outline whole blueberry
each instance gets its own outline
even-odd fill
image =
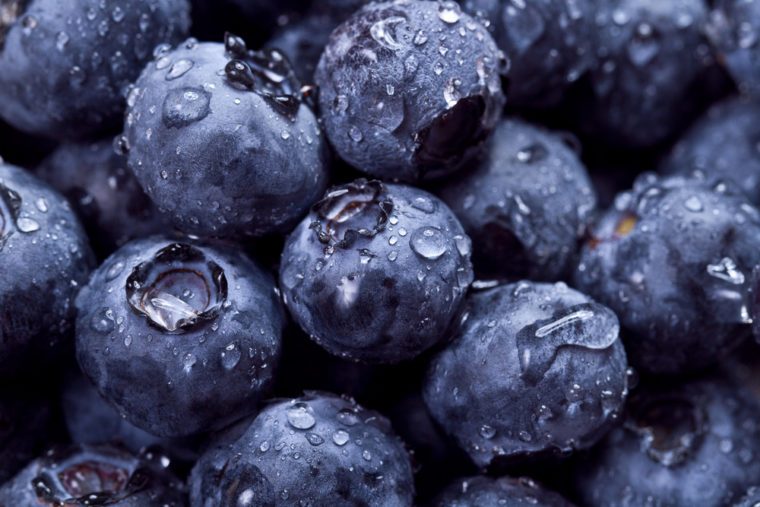
[[[501,506],[520,507],[536,506],[541,507],[572,507],[572,504],[553,491],[547,490],[529,478],[519,478],[503,477],[496,479],[485,476],[476,476],[459,480],[448,486],[434,503],[434,507],[497,507]]]
[[[145,194],[128,168],[124,157],[115,153],[111,140],[82,144],[63,144],[39,166],[36,172],[44,180],[68,198],[84,225],[98,253],[107,255],[129,240],[168,231],[170,227]]]
[[[92,505],[107,505],[117,507],[181,507],[186,505],[182,483],[160,464],[131,454],[117,447],[105,446],[72,446],[52,450],[30,463],[14,478],[0,488],[0,501],[2,505],[22,507],[44,505],[58,506],[69,505],[85,506]]]
[[[657,386],[641,386],[630,400],[623,426],[612,431],[577,470],[577,485],[584,506],[624,507],[644,505],[691,506],[699,505],[704,507],[731,505],[742,497],[748,488],[756,484],[760,471],[760,463],[755,458],[760,452],[757,423],[758,409],[737,386],[718,378],[710,377],[703,380],[668,386],[660,381]]]
[[[597,63],[591,74],[589,96],[578,101],[578,115],[581,126],[597,142],[607,142],[615,145],[634,149],[656,145],[670,138],[684,123],[695,105],[690,89],[710,62],[709,52],[701,31],[708,15],[705,0],[605,0],[597,3],[593,34],[597,57]]]
[[[650,173],[639,177],[632,190],[618,195],[614,206],[601,217],[582,250],[581,260],[575,274],[576,286],[617,312],[625,331],[627,350],[634,366],[650,372],[675,373],[702,368],[726,354],[749,334],[748,292],[751,269],[760,262],[760,213],[750,204],[742,193],[723,182],[714,183],[693,178],[673,177],[659,179]]]
[[[6,164],[0,160],[0,375],[17,372],[28,366],[41,367],[45,360],[56,353],[73,328],[74,314],[74,298],[79,289],[86,281],[94,262],[84,231],[66,199],[46,184],[25,170]]]
[[[471,243],[453,213],[436,197],[412,187],[375,181],[358,180],[351,183],[330,189],[287,239],[281,260],[280,283],[286,304],[296,322],[319,344],[330,352],[345,358],[370,362],[397,362],[412,358],[444,338],[450,323],[458,313],[473,275],[470,261]]]
[[[513,279],[525,277],[535,280],[557,280],[569,270],[595,208],[595,194],[585,168],[574,151],[559,136],[519,120],[504,120],[497,127],[488,144],[487,153],[476,168],[442,185],[439,194],[460,220],[476,246],[473,253],[476,270],[490,276],[505,276]]]
[[[755,206],[760,204],[760,151],[757,146],[760,140],[760,102],[739,98],[732,98],[715,105],[691,128],[675,146],[663,165],[662,170],[665,174],[677,174],[689,176],[697,172],[706,178],[730,181],[743,190]]]
[[[463,317],[451,344],[432,361],[423,390],[424,398],[432,415],[479,467],[521,461],[528,458],[589,447],[599,440],[617,417],[626,398],[628,378],[626,355],[619,337],[618,319],[611,310],[561,283],[549,284],[521,282],[470,294]]]
[[[147,194],[179,229],[198,235],[228,236],[259,235],[290,230],[323,192],[327,183],[327,151],[320,127],[311,109],[302,101],[299,86],[288,63],[278,51],[249,52],[242,39],[228,34],[225,44],[187,42],[173,50],[162,53],[146,67],[129,96],[123,147],[129,151],[129,165]]]
[[[756,96],[760,91],[760,50],[756,42],[757,33],[760,28],[760,2],[755,0],[715,0],[707,27],[707,32],[723,63],[742,91]]]
[[[77,139],[94,135],[117,126],[124,109],[122,92],[139,74],[156,44],[176,42],[186,35],[189,27],[189,5],[187,0],[103,0],[99,2],[88,0],[2,0],[0,8],[0,116],[18,129],[31,133],[59,139]]]
[[[264,408],[236,440],[213,447],[199,460],[192,472],[190,483],[190,506],[197,507],[228,505],[280,506],[293,505],[381,506],[396,507],[411,506],[414,493],[412,471],[408,455],[402,442],[395,436],[387,419],[378,413],[363,408],[350,399],[322,393],[309,393],[303,397],[274,403]]]
[[[220,428],[255,411],[257,401],[270,386],[281,348],[282,312],[272,281],[257,265],[231,246],[157,237],[128,242],[100,266],[77,298],[77,358],[82,369],[103,396],[131,423],[156,435],[177,437]]]
[[[505,54],[509,62],[507,95],[511,105],[530,107],[544,107],[556,105],[563,96],[565,89],[591,68],[595,61],[594,46],[594,0],[532,0],[528,2],[492,0],[463,0],[464,10],[482,19],[484,24],[491,32],[498,46]]]
[[[439,176],[454,171],[475,154],[496,124],[505,100],[501,89],[499,72],[503,57],[485,28],[468,15],[453,1],[396,0],[369,4],[340,25],[332,34],[319,63],[315,77],[320,89],[321,112],[330,141],[340,156],[358,169],[377,177],[410,181]]]

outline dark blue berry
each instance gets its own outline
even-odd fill
[[[547,490],[530,479],[526,478],[515,479],[508,477],[503,477],[496,479],[484,476],[476,476],[459,480],[448,486],[433,505],[437,507],[498,507],[502,506],[517,507],[572,507],[572,504],[553,491]]]

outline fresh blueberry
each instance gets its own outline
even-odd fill
[[[225,44],[189,41],[172,51],[159,52],[156,60],[149,64],[130,93],[122,147],[128,149],[130,166],[148,195],[178,228],[193,234],[220,236],[259,235],[290,230],[327,186],[327,148],[318,123],[310,108],[302,101],[300,87],[282,54],[274,50],[259,52],[248,51],[242,39],[228,34]]]
[[[593,135],[594,142],[607,142],[634,149],[658,144],[668,139],[683,125],[695,103],[690,96],[690,89],[711,61],[707,45],[703,40],[702,28],[707,17],[707,7],[704,0],[604,0],[596,3],[594,38],[598,61],[591,74],[589,96],[577,100],[579,120],[583,129]]]
[[[0,8],[0,116],[17,128],[32,133],[60,139],[89,137],[117,126],[124,108],[122,90],[136,78],[157,44],[176,42],[186,35],[189,25],[189,6],[187,0],[103,0],[97,3],[87,0],[1,0]]]
[[[572,507],[572,504],[553,491],[547,490],[532,480],[527,478],[516,479],[509,477],[503,477],[496,479],[484,476],[476,476],[459,480],[448,486],[435,503],[435,507],[498,507],[502,506],[517,507]]]
[[[352,360],[392,363],[413,358],[444,338],[447,328],[457,314],[473,276],[470,260],[471,243],[453,213],[436,197],[412,187],[375,181],[357,180],[351,183],[331,189],[288,238],[282,256],[280,281],[286,305],[297,322],[316,342],[333,354]]]
[[[86,144],[63,144],[36,170],[39,176],[67,197],[81,219],[97,252],[106,256],[129,240],[167,231],[169,227],[142,190],[126,164],[126,159],[115,152],[110,140]]]
[[[117,507],[181,507],[186,505],[182,483],[162,467],[162,463],[155,463],[144,458],[135,456],[118,448],[106,446],[74,446],[52,450],[33,461],[12,480],[0,488],[0,505],[27,507],[42,505],[59,506],[78,506],[105,505]]]
[[[663,173],[689,175],[698,172],[705,177],[717,180],[729,180],[741,188],[755,205],[760,204],[760,102],[738,98],[734,98],[715,104],[690,130],[678,143],[663,165]]]
[[[504,104],[499,75],[503,57],[485,28],[468,15],[453,1],[396,0],[369,4],[340,25],[332,34],[319,63],[315,77],[320,89],[320,105],[328,136],[338,154],[356,168],[377,177],[410,181],[440,176],[453,171],[478,152],[481,145],[496,124]]]
[[[52,421],[52,411],[48,400],[39,396],[32,396],[24,390],[14,386],[4,388],[0,395],[0,485],[10,479],[33,458],[43,451],[45,447],[51,443],[51,436],[54,435]]]
[[[193,470],[190,481],[191,507],[226,505],[282,506],[289,505],[383,506],[396,507],[411,506],[414,492],[412,470],[404,445],[393,432],[387,419],[380,414],[363,408],[350,399],[327,394],[312,393],[300,398],[274,403],[263,410],[236,440],[210,449],[199,461]]]
[[[757,44],[757,33],[760,28],[760,1],[752,0],[714,0],[714,5],[707,27],[707,32],[720,57],[721,62],[725,65],[741,90],[756,96],[760,91],[760,50]]]
[[[28,171],[0,162],[0,375],[17,372],[28,366],[41,367],[47,358],[57,353],[73,327],[74,315],[74,298],[78,290],[86,281],[94,261],[84,232],[66,199]]]
[[[730,505],[739,500],[760,476],[760,461],[755,459],[760,451],[760,441],[757,423],[758,409],[736,385],[714,378],[687,383],[675,387],[659,382],[657,386],[641,386],[630,399],[623,426],[614,430],[591,454],[585,465],[577,470],[578,488],[585,506],[623,507],[645,505],[684,507],[697,505],[706,507]]]
[[[504,51],[509,63],[507,95],[511,106],[544,107],[556,105],[561,99],[566,88],[592,67],[595,61],[594,46],[594,0],[534,0],[527,2],[508,2],[497,0],[463,0],[463,9],[484,20],[484,24],[492,33],[500,49]]]
[[[131,423],[156,435],[177,437],[220,428],[255,411],[257,401],[269,387],[280,355],[283,315],[272,281],[259,267],[234,248],[221,244],[203,244],[192,241],[153,237],[126,244],[99,267],[77,299],[77,358],[82,369],[103,396]]]
[[[487,154],[475,169],[445,184],[439,194],[461,221],[476,247],[473,252],[475,265],[478,271],[489,276],[503,276],[514,279],[526,277],[535,280],[557,280],[569,270],[595,208],[595,195],[585,168],[571,148],[564,143],[561,137],[519,120],[504,120],[497,127],[488,145]]]
[[[138,453],[148,448],[161,448],[174,457],[191,462],[197,459],[196,443],[189,439],[168,439],[155,436],[133,425],[123,418],[116,409],[106,402],[98,393],[95,387],[82,375],[75,375],[68,379],[64,386],[61,400],[65,424],[72,442],[78,444],[97,445],[111,443],[122,445],[134,453]]]
[[[748,292],[751,269],[760,262],[760,214],[739,191],[723,182],[714,183],[693,178],[673,177],[659,179],[650,173],[640,176],[631,191],[620,194],[615,202],[594,227],[583,249],[575,277],[577,287],[611,308],[617,313],[625,330],[626,345],[632,364],[640,369],[657,373],[675,373],[702,368],[728,353],[749,334]]]
[[[617,417],[627,396],[628,372],[625,352],[619,337],[618,319],[612,311],[562,283],[554,284],[520,282],[471,294],[452,343],[433,360],[423,390],[425,401],[434,418],[458,443],[479,467],[512,463],[535,457],[589,447],[599,440]]]

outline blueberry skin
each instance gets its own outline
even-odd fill
[[[7,26],[0,22],[0,116],[15,127],[29,133],[60,139],[83,139],[117,126],[124,109],[122,90],[136,79],[145,63],[150,60],[153,48],[160,43],[174,43],[186,36],[189,26],[189,5],[187,0],[105,0],[98,2],[87,0],[30,0],[26,2],[9,2],[23,5]]]
[[[361,180],[331,189],[287,239],[281,261],[280,282],[286,305],[294,319],[310,337],[329,352],[347,359],[369,362],[394,363],[413,358],[444,338],[449,325],[459,312],[466,291],[473,277],[470,259],[471,243],[457,219],[445,204],[431,194],[409,186]]]
[[[300,398],[276,402],[263,409],[237,439],[210,449],[196,464],[190,477],[190,506],[207,507],[226,505],[282,506],[293,505],[381,506],[395,507],[412,506],[414,491],[412,470],[408,455],[401,440],[394,434],[388,420],[377,412],[364,409],[351,399],[324,393],[308,393]]]
[[[102,395],[132,424],[158,436],[179,437],[220,428],[255,411],[257,401],[270,387],[280,354],[283,314],[270,277],[235,248],[221,244],[204,244],[186,240],[175,241],[164,237],[153,237],[128,243],[106,260],[95,272],[77,300],[77,358],[82,370]],[[178,298],[189,305],[195,318],[175,320],[182,310],[161,312],[161,300],[165,306]],[[191,277],[186,273],[194,273],[202,278]]]
[[[35,173],[68,198],[84,225],[98,253],[108,255],[117,248],[130,240],[168,231],[170,227],[142,190],[127,165],[125,157],[116,153],[110,140],[81,144],[63,144],[41,164]]]
[[[726,184],[681,177],[658,178],[650,173],[637,178],[632,191],[618,195],[614,207],[606,212],[592,230],[590,240],[584,245],[574,278],[575,286],[616,311],[626,332],[626,344],[631,362],[636,368],[653,373],[674,374],[703,368],[729,352],[749,334],[748,293],[751,269],[760,262],[760,213],[750,204],[742,193]]]
[[[585,465],[577,469],[577,485],[583,506],[630,507],[644,505],[690,506],[699,505],[704,507],[731,505],[742,497],[748,488],[755,484],[760,473],[760,465],[755,458],[760,450],[757,425],[758,409],[738,387],[722,379],[709,378],[669,387],[661,382],[656,386],[639,388],[630,401],[624,424],[613,431],[589,456]]]
[[[557,280],[570,270],[582,238],[595,210],[595,194],[586,170],[576,154],[559,136],[519,120],[508,119],[500,122],[489,141],[486,155],[473,170],[444,184],[438,193],[460,220],[477,247],[474,251],[475,266],[481,274],[514,279]]]
[[[721,61],[728,70],[742,92],[757,96],[760,91],[760,79],[758,75],[760,71],[760,64],[758,60],[760,53],[755,40],[757,31],[760,30],[760,2],[753,0],[716,0],[706,29],[711,42],[720,56]]]
[[[29,396],[30,393],[17,389],[4,389],[0,394],[0,485],[10,479],[33,458],[49,444],[53,433],[52,412],[48,400],[35,396]]]
[[[505,101],[501,88],[499,73],[503,58],[487,30],[465,13],[453,1],[398,0],[367,5],[338,27],[332,34],[318,65],[315,78],[320,90],[321,113],[330,142],[341,157],[356,168],[376,177],[409,181],[438,177],[458,169],[467,160],[479,152],[480,146],[496,124]]]
[[[262,91],[238,88],[223,72],[233,59],[222,44],[188,42],[161,56],[146,67],[129,96],[125,128],[126,144],[129,150],[129,164],[146,193],[180,230],[197,235],[220,236],[252,236],[289,231],[323,192],[327,184],[327,146],[318,123],[310,108],[287,94],[281,96],[291,100],[283,107],[273,96]]]
[[[563,98],[563,92],[584,73],[592,68],[595,61],[594,46],[594,2],[590,0],[533,0],[525,3],[505,2],[498,0],[464,0],[462,4],[465,11],[484,19],[484,23],[492,33],[497,44],[505,54],[509,62],[507,95],[512,106],[545,108],[556,105]]]
[[[182,483],[160,464],[131,454],[119,448],[111,446],[71,446],[52,450],[30,463],[10,481],[0,488],[0,501],[2,505],[25,507],[44,505],[107,505],[117,507],[182,507],[186,505]]]
[[[485,476],[476,476],[459,480],[447,487],[433,505],[437,507],[497,507],[501,506],[520,507],[536,506],[541,507],[572,507],[571,503],[566,500],[560,495],[544,488],[528,478],[519,478],[503,477],[496,479]]]
[[[748,489],[746,494],[739,502],[735,503],[733,507],[753,507],[760,503],[760,487],[756,486],[753,486]]]
[[[627,395],[627,360],[619,334],[618,320],[612,311],[562,283],[554,284],[520,282],[470,294],[461,324],[455,333],[451,344],[432,360],[423,389],[424,399],[433,417],[479,467],[514,463],[560,451],[565,452],[589,447],[599,440],[617,417]]]
[[[760,204],[760,153],[756,145],[760,137],[760,102],[743,98],[732,98],[714,105],[679,141],[663,164],[661,172],[665,174],[677,174],[688,176],[697,171],[707,178],[730,181],[743,190],[755,206]]]
[[[85,284],[94,262],[84,231],[66,199],[36,177],[24,170],[0,161],[0,376],[22,371],[28,366],[38,367],[58,352],[73,328],[75,310],[73,301],[79,288]]]
[[[61,403],[65,424],[72,442],[77,444],[100,445],[111,443],[122,445],[131,452],[138,453],[148,448],[161,448],[172,456],[192,463],[198,458],[197,445],[190,439],[169,439],[155,436],[131,424],[120,415],[118,411],[102,398],[95,387],[82,375],[76,375],[66,380],[61,398]]]
[[[597,64],[592,71],[590,82],[590,96],[583,100],[578,113],[582,129],[601,140],[623,147],[634,148],[650,147],[666,140],[683,125],[693,104],[689,89],[709,63],[709,52],[702,38],[702,29],[707,17],[707,7],[704,0],[606,0],[598,3],[594,29]]]

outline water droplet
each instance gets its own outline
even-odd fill
[[[350,439],[349,433],[344,430],[338,430],[332,435],[332,440],[336,446],[344,446]]]
[[[125,266],[124,262],[119,261],[112,265],[106,272],[106,277],[107,281],[111,281],[117,277],[123,270]]]
[[[472,245],[469,237],[461,235],[456,235],[454,239],[457,250],[462,257],[468,257],[471,253],[471,249]]]
[[[168,92],[164,100],[162,108],[162,119],[164,124],[170,128],[180,128],[201,120],[207,116],[210,112],[210,106],[211,94],[207,91],[201,88],[184,88],[180,89],[173,89]]]
[[[479,432],[480,436],[486,439],[490,439],[494,437],[496,435],[496,431],[492,426],[485,424],[480,427]]]
[[[440,229],[433,227],[423,227],[413,232],[410,242],[410,246],[413,251],[421,257],[430,260],[435,260],[441,257],[447,250],[447,244],[445,236]]]
[[[94,314],[91,319],[91,327],[93,330],[103,334],[107,334],[113,331],[115,325],[113,313],[110,309],[104,308]]]
[[[429,214],[434,212],[436,210],[436,206],[435,202],[431,199],[425,196],[419,196],[414,199],[411,204],[413,208],[414,208]]]
[[[349,409],[341,409],[337,415],[338,420],[343,424],[350,427],[354,426],[360,422],[358,415],[353,411]]]
[[[536,143],[525,147],[518,151],[516,158],[519,162],[526,163],[533,163],[542,160],[549,154],[544,144]]]
[[[316,446],[321,445],[324,441],[324,439],[316,433],[311,432],[306,435],[306,437],[310,444]]]
[[[34,220],[30,218],[22,217],[17,220],[16,223],[17,226],[20,231],[25,233],[29,233],[37,231],[40,229],[40,224]]]
[[[715,264],[710,264],[706,266],[707,273],[711,276],[722,280],[734,285],[742,285],[745,281],[745,276],[737,267],[734,261],[731,258],[725,257]]]
[[[692,212],[700,212],[704,209],[701,200],[696,196],[692,196],[684,201],[684,207],[688,210]]]
[[[70,39],[69,35],[65,32],[62,31],[57,34],[56,39],[56,47],[59,51],[63,51],[68,43]]]
[[[186,374],[190,372],[197,361],[197,359],[195,355],[191,353],[187,353],[183,359],[183,370]]]
[[[194,61],[187,59],[181,59],[172,64],[169,70],[166,75],[166,80],[173,80],[178,78],[182,76],[188,72],[194,65]]]
[[[370,452],[370,451],[365,449],[362,453],[363,460],[370,461],[372,460],[372,456]]]
[[[44,197],[39,197],[35,202],[37,208],[40,212],[45,213],[47,212],[49,208],[48,203]]]
[[[402,48],[403,46],[396,38],[395,34],[396,26],[397,25],[406,21],[404,17],[398,16],[392,16],[378,21],[371,26],[370,30],[370,34],[375,41],[388,49],[395,51]]]
[[[355,126],[351,126],[349,129],[348,134],[351,139],[355,142],[360,143],[363,139],[363,135],[361,131]]]
[[[461,17],[461,11],[459,5],[454,1],[445,1],[439,4],[439,12],[438,16],[444,23],[451,24],[457,23]]]
[[[239,362],[241,358],[241,352],[235,343],[231,343],[225,347],[221,354],[221,359],[223,367],[227,370],[232,370]]]
[[[527,431],[523,430],[521,430],[518,434],[519,439],[525,442],[529,442],[532,440],[532,436]]]
[[[282,130],[281,134],[281,138],[284,140],[286,140],[290,138],[291,136],[290,132],[287,130]]]
[[[312,414],[313,410],[307,403],[301,402],[297,402],[288,408],[286,416],[289,423],[294,428],[302,430],[308,430],[315,426],[316,421]]]

